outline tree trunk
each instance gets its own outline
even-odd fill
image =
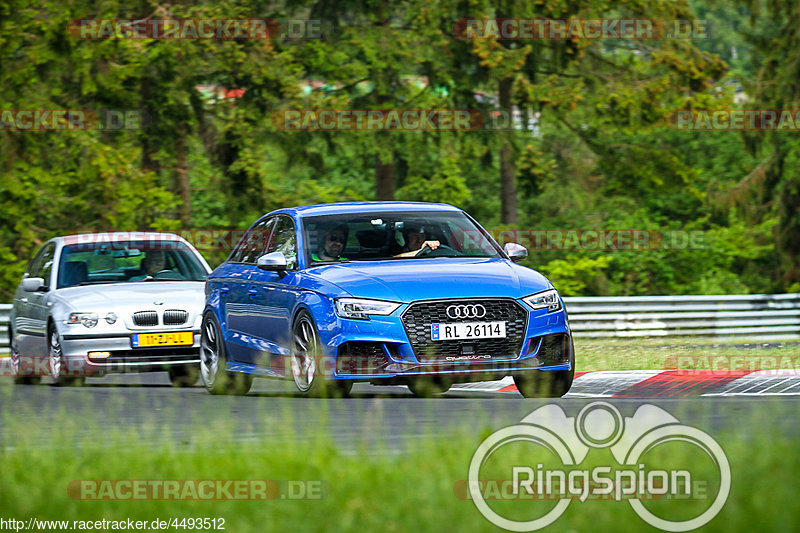
[[[388,162],[382,162],[380,154],[375,154],[375,161],[376,195],[376,200],[381,201],[385,201],[394,200],[395,188],[395,171],[393,157],[390,156]]]
[[[153,172],[158,173],[160,169],[158,161],[153,157],[158,149],[157,142],[153,142],[155,135],[152,120],[153,113],[149,105],[153,97],[152,81],[149,77],[145,76],[141,78],[140,89],[141,100],[145,108],[144,110],[145,114],[141,131],[139,136],[142,151],[141,156],[141,167],[144,172]]]
[[[510,138],[513,133],[513,122],[511,97],[512,93],[513,79],[509,77],[499,80],[499,103],[502,111],[506,112],[510,129],[502,133],[502,146],[500,152],[501,209],[501,220],[503,224],[516,224],[518,220],[517,213],[517,190],[515,178],[515,166]]]
[[[177,153],[176,165],[174,169],[175,191],[181,200],[180,211],[180,218],[184,229],[191,227],[191,190],[188,169],[188,158],[187,135],[185,129],[181,129],[176,140],[176,155]]]

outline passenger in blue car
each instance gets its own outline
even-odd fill
[[[348,239],[349,227],[345,224],[340,224],[329,229],[325,234],[321,242],[319,252],[311,254],[312,260],[321,262],[332,261],[347,261],[347,258],[341,256]]]
[[[427,246],[432,250],[436,250],[440,245],[439,240],[426,240],[425,228],[417,225],[406,224],[402,232],[405,240],[405,245],[402,252],[394,257],[412,257],[418,254],[421,249]]]

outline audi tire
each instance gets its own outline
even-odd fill
[[[514,376],[514,381],[520,393],[526,398],[535,397],[563,397],[570,389],[574,380],[575,359],[574,344],[570,338],[570,355],[569,357],[570,369],[561,371],[542,371],[536,370]]]

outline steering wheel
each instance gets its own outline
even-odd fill
[[[438,248],[434,250],[427,245],[423,246],[413,257],[435,257],[445,255],[451,256],[452,255],[463,255],[462,253],[455,249],[449,246],[442,244],[440,244]]]
[[[173,273],[175,272],[171,269],[163,269],[153,274],[149,274],[144,277],[139,281],[145,281],[153,279],[157,279],[157,277],[161,274]]]

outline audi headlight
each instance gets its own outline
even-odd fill
[[[98,317],[97,313],[87,313],[71,313],[68,318],[67,321],[68,324],[81,324],[88,328],[95,327],[98,322]]]
[[[548,313],[558,311],[562,309],[562,304],[558,293],[555,289],[551,289],[523,298],[523,301],[530,306],[533,310],[547,309]]]
[[[337,298],[335,301],[336,311],[339,317],[355,319],[369,319],[369,315],[387,316],[396,310],[401,304],[397,303],[377,300],[349,298]]]

